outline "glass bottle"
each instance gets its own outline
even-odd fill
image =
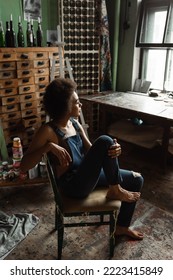
[[[10,22],[6,21],[6,26],[5,39],[5,43],[6,47],[11,47],[11,43],[12,45],[11,40],[11,34],[10,30],[9,23]]]
[[[24,37],[23,29],[22,28],[21,17],[19,16],[18,28],[18,32],[17,37],[18,47],[24,47],[25,46]]]
[[[33,38],[31,28],[30,18],[28,16],[27,25],[26,35],[27,41],[27,47],[33,47]]]
[[[36,47],[36,39],[33,25],[33,19],[31,19],[31,29],[33,40],[33,47]]]
[[[16,36],[15,32],[13,28],[13,22],[12,13],[11,16],[10,23],[10,27],[11,41],[11,47],[16,47]]]
[[[42,31],[40,20],[40,18],[38,18],[38,22],[37,37],[37,45],[38,47],[42,47],[43,34]]]
[[[0,47],[5,47],[5,34],[4,33],[2,21],[0,21]]]

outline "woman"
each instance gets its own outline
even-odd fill
[[[21,164],[21,171],[26,172],[37,164],[45,153],[50,153],[53,162],[56,169],[59,185],[64,193],[69,196],[79,198],[86,197],[97,185],[108,185],[107,199],[114,199],[121,200],[122,203],[117,223],[116,235],[126,235],[139,240],[143,238],[143,234],[135,230],[129,228],[137,200],[140,198],[140,193],[143,183],[143,179],[140,174],[131,171],[119,169],[118,161],[117,157],[121,154],[121,148],[117,141],[106,135],[99,136],[92,145],[85,133],[83,128],[77,119],[80,115],[82,105],[76,92],[76,83],[69,79],[59,78],[51,82],[47,87],[44,97],[44,103],[45,109],[52,120],[48,123],[44,124],[35,135],[31,144],[23,158]]]

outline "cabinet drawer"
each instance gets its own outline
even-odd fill
[[[20,119],[21,117],[21,112],[19,111],[15,112],[13,112],[5,114],[2,114],[1,116],[1,120],[4,121],[8,121],[12,119],[14,120],[15,119]]]
[[[32,69],[34,66],[33,60],[29,61],[17,61],[17,69]]]
[[[16,63],[11,61],[7,62],[8,61],[4,62],[6,61],[2,62],[0,62],[0,71],[9,70],[15,70],[16,68]]]
[[[16,96],[2,97],[1,100],[1,104],[2,106],[7,105],[15,104],[20,102],[19,96],[17,94]]]
[[[17,60],[23,60],[21,61],[28,60],[33,60],[33,52],[21,52],[17,53]]]
[[[42,92],[46,90],[47,84],[36,84],[35,87],[36,92],[40,92],[41,91]]]
[[[24,118],[32,116],[37,116],[38,115],[37,108],[32,108],[31,109],[23,110],[22,110],[21,114],[23,119]]]
[[[18,79],[18,84],[19,86],[24,85],[30,85],[34,84],[34,77],[25,77],[27,78],[22,78]]]
[[[6,88],[17,87],[18,85],[18,80],[16,79],[10,79],[6,80],[0,80],[0,88]]]
[[[31,69],[25,69],[21,70],[17,70],[17,77],[20,78],[30,77],[34,76],[33,70]]]
[[[10,129],[12,127],[17,127],[17,128],[21,127],[22,123],[21,119],[11,119],[7,121],[3,121],[2,124],[2,126],[4,130],[6,129]]]
[[[45,114],[45,111],[43,106],[38,106],[37,109],[37,113],[40,115]]]
[[[26,86],[20,86],[19,89],[19,94],[26,94],[30,93],[35,92],[35,85],[30,85]]]
[[[32,108],[36,108],[37,106],[37,101],[34,101],[30,102],[24,102],[20,104],[21,108],[21,110],[24,110]]]
[[[41,84],[39,83],[43,84],[41,83],[47,83],[48,85],[49,81],[49,76],[36,76],[35,79],[35,84]]]
[[[36,97],[36,99],[43,99],[44,93],[45,95],[45,91],[41,92],[37,92],[35,93]]]
[[[17,88],[7,88],[5,89],[0,89],[0,97],[7,96],[15,95],[18,94]]]
[[[24,94],[20,95],[20,100],[21,104],[23,102],[30,102],[36,100],[37,98],[35,93],[32,93],[28,94]]]
[[[23,126],[26,128],[31,127],[29,126],[38,127],[40,124],[41,119],[37,116],[35,116],[31,117],[22,119]]]
[[[8,52],[0,53],[0,59],[1,63],[3,61],[15,61],[16,59],[16,53],[12,53],[11,51]]]
[[[20,107],[19,104],[10,104],[12,105],[1,106],[0,109],[1,114],[2,113],[6,113],[15,111],[19,111]]]
[[[35,76],[37,76],[48,75],[49,77],[49,68],[41,68],[43,69],[38,68],[33,70]]]
[[[49,52],[49,58],[52,59],[54,58],[59,60],[59,52]]]
[[[34,60],[34,68],[42,68],[49,67],[49,61],[47,60]]]
[[[33,59],[38,59],[36,60],[41,59],[48,59],[49,57],[49,56],[48,52],[34,52],[33,55]]]
[[[12,79],[16,78],[16,71],[2,71],[4,72],[0,72],[0,79]]]

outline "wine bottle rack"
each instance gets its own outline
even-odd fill
[[[69,58],[70,63],[72,68],[74,79],[78,86],[78,94],[90,94],[99,91],[100,83],[100,33],[99,28],[101,13],[101,0],[59,0],[60,14],[60,18],[62,33],[62,38],[65,43],[64,50],[64,56]]]

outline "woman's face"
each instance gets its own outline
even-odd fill
[[[71,97],[70,100],[70,104],[69,109],[71,118],[72,117],[79,117],[81,110],[82,104],[79,100],[79,98],[76,92],[74,92]]]

